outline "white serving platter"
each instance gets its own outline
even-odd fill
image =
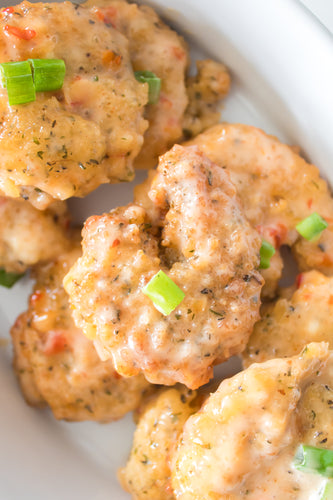
[[[184,34],[191,43],[194,56],[210,56],[225,62],[232,72],[233,82],[232,92],[225,103],[222,115],[224,120],[255,125],[291,144],[298,144],[311,161],[317,164],[325,177],[333,183],[333,54],[333,40],[328,31],[296,0],[153,0],[145,2],[158,8],[159,12]],[[34,410],[24,403],[11,368],[11,347],[7,345],[0,348],[0,500],[127,500],[131,497],[121,490],[116,477],[116,470],[124,464],[130,448],[134,426],[130,415],[119,422],[108,424],[56,422],[49,411]],[[133,184],[104,186],[83,200],[71,200],[71,208],[77,221],[83,221],[88,215],[101,213],[115,206],[125,204],[132,199]],[[0,338],[8,338],[8,331],[18,314],[25,309],[32,282],[26,278],[11,290],[0,289]],[[234,370],[236,366],[233,361],[221,369],[225,373]],[[142,180],[144,174],[140,172],[136,180]],[[333,15],[333,4],[329,12]]]

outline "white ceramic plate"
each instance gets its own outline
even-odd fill
[[[146,2],[155,7],[190,39],[195,56],[210,55],[226,63],[232,71],[233,87],[223,112],[223,120],[256,125],[290,143],[300,145],[308,157],[319,166],[326,177],[333,182],[331,163],[333,156],[333,42],[329,34],[297,0],[250,0],[151,0]],[[119,486],[116,477],[117,468],[124,464],[129,451],[134,427],[130,415],[119,422],[106,425],[87,423],[72,424],[55,421],[49,411],[41,411],[30,408],[23,401],[11,368],[11,348],[0,346],[0,500],[125,500],[130,498]],[[77,220],[83,221],[90,213],[101,213],[115,206],[126,203],[132,199],[133,185],[104,186],[84,200],[72,200],[71,207]],[[0,337],[7,338],[9,329],[19,312],[26,308],[26,299],[32,285],[27,278],[10,291],[0,289]],[[235,369],[230,364],[222,370]]]

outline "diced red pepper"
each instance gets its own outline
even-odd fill
[[[28,41],[32,39],[36,36],[36,31],[28,28],[22,29],[18,27],[9,25],[5,25],[4,30],[6,32],[10,35],[12,35],[20,39]]]
[[[108,7],[104,9],[97,9],[96,13],[98,18],[105,23],[105,24],[110,25],[114,28],[115,28],[115,18],[117,14],[117,11],[115,7]]]
[[[13,6],[9,6],[11,7],[4,8],[1,12],[4,14],[11,14],[15,12],[13,11],[15,11]]]
[[[303,274],[304,273],[301,273],[297,275],[296,280],[296,284],[297,288],[301,288],[299,287],[301,286],[304,279]]]
[[[50,331],[47,336],[46,341],[43,348],[43,352],[47,355],[54,355],[59,353],[63,351],[67,346],[68,345],[65,333],[63,331],[59,330],[53,330],[55,331]]]

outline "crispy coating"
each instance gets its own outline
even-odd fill
[[[112,356],[117,371],[124,375],[134,375],[142,370],[149,381],[169,385],[180,382],[193,389],[207,382],[212,375],[213,365],[241,351],[246,343],[254,323],[258,319],[259,297],[263,279],[257,271],[260,239],[243,214],[233,186],[227,173],[209,160],[195,148],[175,147],[162,157],[149,193],[153,208],[147,211],[142,207],[131,205],[87,220],[83,233],[83,257],[78,260],[64,280],[65,287],[69,294],[75,322],[89,337],[94,339],[100,354],[105,359]],[[185,298],[168,317],[156,310],[151,300],[142,293],[142,288],[161,268],[185,293]]]
[[[39,208],[44,208],[55,199],[66,199],[72,196],[84,196],[103,183],[132,180],[134,174],[133,161],[142,146],[144,132],[148,124],[142,117],[147,100],[148,86],[140,83],[135,79],[128,52],[128,43],[123,35],[111,27],[106,27],[93,9],[83,8],[70,2],[56,3],[35,3],[23,2],[14,8],[2,10],[0,14],[0,62],[23,60],[30,58],[63,58],[67,66],[63,88],[56,92],[36,93],[36,101],[25,105],[9,106],[6,90],[0,88],[0,109],[1,123],[0,146],[2,154],[0,173],[0,190],[9,197],[23,197]]]
[[[312,497],[322,487],[323,476],[297,471],[292,464],[297,447],[302,443],[332,450],[333,442],[332,381],[333,359],[324,343],[314,343],[307,346],[300,355],[292,358],[276,359],[260,364],[253,364],[246,370],[223,382],[215,393],[211,395],[201,409],[187,420],[172,461],[172,482],[175,498],[183,500],[263,500],[280,499],[293,500]]]
[[[152,8],[144,5],[140,6],[121,0],[91,0],[85,5],[98,5],[97,9],[107,25],[113,26],[124,34],[128,38],[130,54],[134,70],[149,70],[156,74],[161,80],[161,89],[160,98],[157,104],[147,106],[145,115],[149,122],[149,127],[145,134],[143,147],[135,162],[137,168],[151,168],[157,165],[159,156],[163,154],[185,135],[189,137],[199,133],[206,128],[219,122],[220,114],[217,109],[218,102],[226,96],[230,87],[230,77],[225,66],[215,61],[207,60],[197,62],[197,76],[186,78],[189,61],[188,48],[182,37],[163,22]]]
[[[196,392],[187,389],[183,386],[174,386],[176,387],[161,390],[140,407],[138,424],[134,436],[131,453],[127,465],[119,472],[119,479],[124,489],[130,493],[135,500],[174,500],[171,484],[171,475],[170,464],[178,438],[188,417],[200,408],[201,399]]]
[[[278,250],[281,245],[288,245],[292,247],[299,266],[304,270],[315,268],[328,275],[333,275],[333,201],[325,181],[320,178],[318,169],[304,160],[289,147],[281,143],[275,138],[254,127],[236,124],[220,124],[202,134],[189,143],[197,145],[210,159],[228,170],[243,203],[246,215],[262,236]],[[314,212],[318,212],[330,224],[317,240],[309,242],[300,237],[295,228],[297,223]],[[264,290],[266,296],[274,296],[282,267],[278,251],[271,268],[262,272],[267,284]]]
[[[19,316],[11,331],[14,347],[14,367],[20,383],[23,394],[28,403],[34,406],[50,406],[56,418],[73,421],[92,420],[105,422],[118,419],[138,406],[144,392],[149,385],[142,376],[125,379],[115,372],[111,361],[101,361],[92,343],[75,326],[71,317],[67,295],[62,286],[63,277],[73,263],[80,255],[79,244],[74,249],[48,264],[38,266],[35,271],[36,283],[33,293],[30,298],[28,310]]]
[[[263,304],[261,314],[261,320],[257,322],[246,349],[242,354],[244,366],[248,366],[253,362],[261,362],[276,357],[285,357],[294,355],[299,352],[307,343],[324,341],[329,343],[330,349],[333,349],[333,278],[327,277],[317,271],[309,271],[298,276],[298,289],[291,288],[283,291],[284,297],[279,299],[275,302]]]
[[[227,96],[230,89],[231,80],[227,68],[222,64],[209,59],[196,62],[197,70],[197,75],[188,77],[186,84],[189,103],[184,117],[183,126],[184,135],[188,138],[194,137],[206,129],[214,125],[220,121],[220,111],[217,106],[221,99]]]
[[[185,84],[185,75],[189,60],[187,47],[182,37],[168,27],[150,7],[133,4],[120,0],[103,0],[97,2],[99,12],[107,25],[112,26],[121,31],[129,40],[130,55],[134,70],[149,70],[156,74],[161,80],[161,91],[159,100],[156,104],[147,106],[146,117],[149,122],[149,127],[145,134],[143,147],[136,161],[136,167],[149,168],[156,166],[159,156],[165,152],[178,140],[182,137],[182,121],[188,102]],[[90,0],[90,4],[96,5],[95,0]]]
[[[30,204],[22,200],[15,200],[10,198],[0,197],[0,268],[4,268],[8,272],[22,273],[29,267],[41,261],[49,260],[66,251],[69,247],[70,242],[68,233],[69,227],[69,216],[64,202],[58,202],[49,207],[47,211],[39,211]]]

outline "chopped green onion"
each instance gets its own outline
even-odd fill
[[[60,89],[63,85],[66,70],[65,63],[62,59],[30,59],[28,60],[31,65],[33,76],[36,92],[53,91]]]
[[[324,449],[306,445],[302,444],[298,449],[294,458],[294,464],[297,469],[312,473],[317,473],[324,476],[332,478],[333,476],[333,450]]]
[[[22,274],[10,272],[6,272],[4,269],[0,269],[0,286],[6,287],[7,288],[11,288],[17,281],[23,277],[24,273]]]
[[[9,105],[14,106],[12,105],[22,104],[35,101],[36,97],[34,84],[30,65],[28,61],[19,61],[21,62],[0,63],[1,73],[1,80],[3,88],[7,88]]]
[[[324,483],[323,488],[320,493],[321,493],[320,500],[332,500],[333,498],[333,481],[331,480],[326,480],[325,485]]]
[[[142,290],[143,293],[151,299],[156,309],[166,316],[168,315],[181,303],[185,296],[184,292],[162,271],[159,271],[148,283]]]
[[[149,89],[148,100],[148,104],[156,104],[158,101],[160,92],[161,84],[161,79],[156,76],[153,72],[147,71],[137,71],[133,74],[135,74],[135,78],[141,83],[148,83]]]
[[[327,222],[317,213],[315,212],[306,218],[296,225],[296,229],[301,236],[308,240],[311,240],[320,234],[328,225]]]
[[[275,254],[275,249],[270,243],[265,240],[262,240],[262,244],[260,250],[260,266],[258,266],[262,269],[268,269],[270,266],[270,261],[271,257]]]

